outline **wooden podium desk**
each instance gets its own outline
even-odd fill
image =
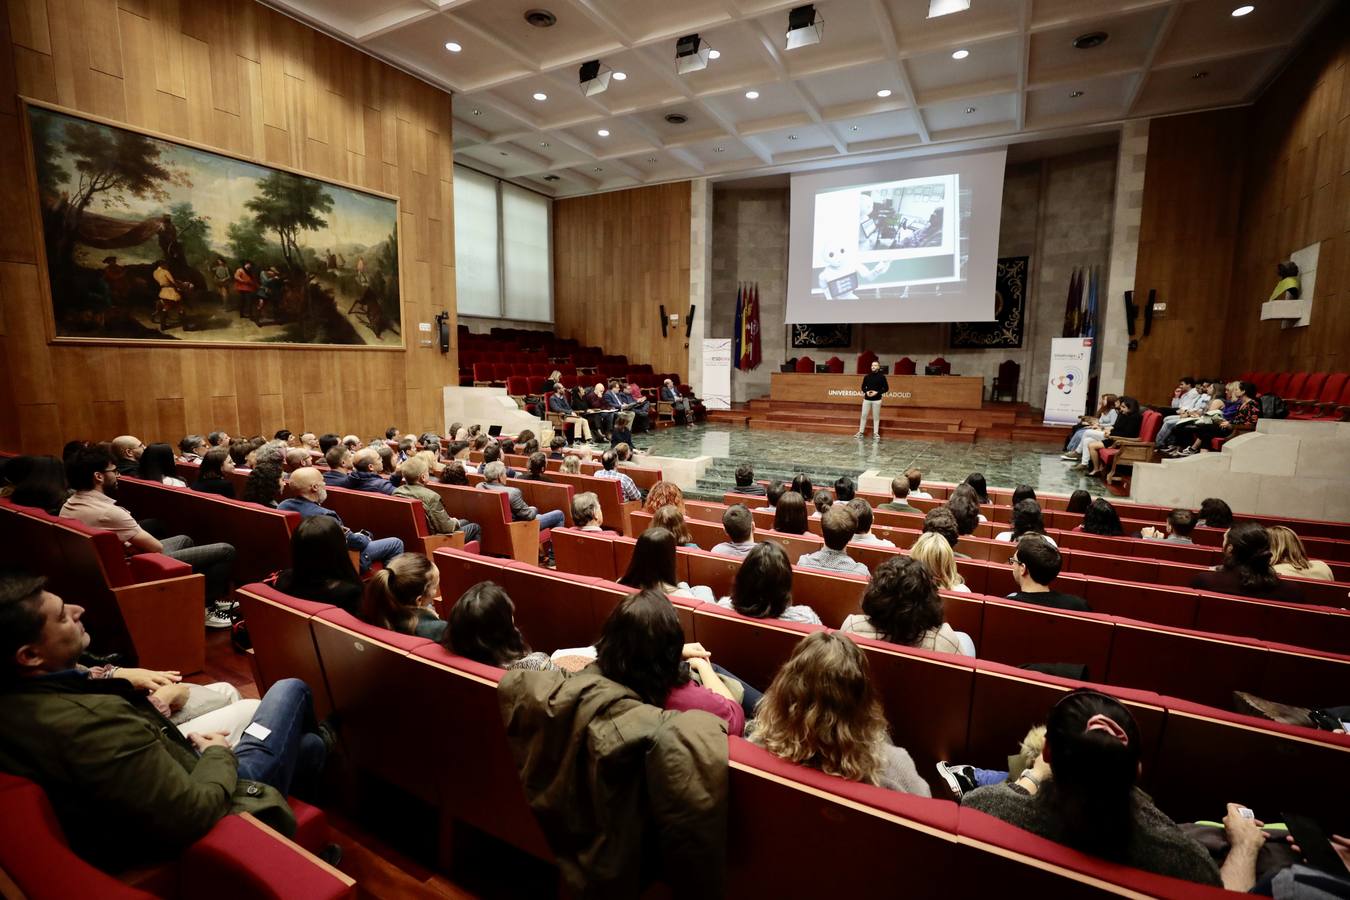
[[[889,405],[895,406],[970,409],[981,409],[983,398],[983,377],[977,376],[886,375],[890,390],[883,397],[883,409]],[[790,402],[835,405],[858,409],[863,398],[861,392],[862,375],[848,374],[775,372],[771,374],[770,399],[775,402]]]

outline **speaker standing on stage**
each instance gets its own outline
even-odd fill
[[[859,430],[856,437],[863,437],[865,433],[866,421],[870,409],[873,419],[874,440],[880,437],[880,415],[882,398],[889,389],[887,380],[878,361],[872,361],[871,370],[863,379],[861,389],[863,398],[860,417]]]

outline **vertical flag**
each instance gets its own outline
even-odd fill
[[[750,345],[749,352],[749,369],[756,369],[762,361],[761,344],[760,304],[757,283],[754,283],[752,305],[747,317],[748,321],[748,332]]]
[[[1099,290],[1098,271],[1096,267],[1091,267],[1089,271],[1089,284],[1087,294],[1087,301],[1080,332],[1083,337],[1095,338],[1098,312],[1098,294]]]
[[[733,354],[735,367],[741,370],[742,366],[744,324],[744,304],[745,296],[744,285],[738,285],[734,331],[734,341]]]
[[[1075,267],[1071,275],[1066,300],[1065,313],[1061,337],[1078,337],[1082,292],[1081,271]]]

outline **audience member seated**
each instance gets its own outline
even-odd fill
[[[1077,489],[1071,493],[1066,505],[1066,512],[1081,514],[1085,513],[1092,501],[1092,495],[1087,491],[1083,489]]]
[[[273,509],[277,509],[286,485],[286,476],[279,466],[268,464],[251,469],[246,477],[242,500]]]
[[[154,443],[145,447],[134,477],[175,487],[186,487],[186,482],[176,477],[175,459],[172,447],[166,443]]]
[[[298,598],[335,605],[354,615],[360,612],[363,585],[352,563],[342,528],[335,519],[325,516],[313,516],[302,521],[291,536],[291,568],[283,570],[275,577],[274,586],[278,591]]]
[[[322,471],[322,478],[325,485],[331,487],[352,488],[353,454],[345,445],[338,444],[328,450],[324,457],[325,464],[328,468]]]
[[[1326,562],[1308,558],[1302,541],[1295,532],[1285,526],[1270,526],[1266,528],[1271,547],[1272,559],[1272,569],[1281,576],[1333,581],[1335,576]]]
[[[978,493],[974,487],[966,483],[962,483],[953,488],[948,499],[948,507],[955,501],[964,501],[968,502],[975,515],[975,524],[983,523],[988,521],[987,517],[978,510],[981,504]],[[973,533],[974,525],[969,533],[963,530],[962,534]],[[958,515],[958,523],[962,516]]]
[[[1296,603],[1304,602],[1303,589],[1295,583],[1285,581],[1273,570],[1271,544],[1265,528],[1258,523],[1244,522],[1233,525],[1225,534],[1223,546],[1223,562],[1213,570],[1200,572],[1191,582],[1191,587],[1213,592]]]
[[[676,424],[682,423],[688,428],[692,428],[694,424],[694,418],[689,399],[683,395],[679,387],[669,378],[665,378],[660,391],[660,400],[671,404],[673,418]]]
[[[1081,417],[1066,441],[1061,459],[1068,461],[1081,459],[1083,440],[1101,440],[1114,424],[1118,415],[1118,395],[1106,393],[1101,396],[1099,406],[1095,414]]]
[[[914,514],[922,514],[921,510],[910,505],[907,501],[910,494],[909,480],[901,475],[892,480],[891,489],[894,500],[877,505],[877,510]]]
[[[251,442],[246,439],[240,438],[236,438],[229,444],[229,451],[232,461],[237,469],[241,469],[246,471],[251,468],[248,464],[248,455],[252,452],[253,448]]]
[[[889,727],[874,689],[866,656],[849,638],[822,630],[804,637],[781,667],[760,702],[748,735],[750,740],[789,762],[816,768],[831,775],[900,792],[931,797],[930,787],[919,775],[910,754],[889,742]]]
[[[799,473],[792,479],[790,489],[798,493],[804,500],[808,500],[814,497],[815,492],[810,477],[803,473]]]
[[[616,417],[625,412],[632,410],[635,414],[632,425],[640,431],[646,430],[647,422],[646,409],[647,405],[645,400],[640,402],[634,397],[624,391],[623,386],[619,380],[613,378],[608,385],[608,389],[602,396],[603,407],[611,411]],[[611,432],[611,446],[613,443],[613,436]],[[619,427],[616,419],[614,427]]]
[[[672,710],[702,710],[716,715],[726,723],[728,734],[742,736],[746,717],[742,705],[712,666],[710,654],[699,643],[686,644],[678,615],[661,589],[645,589],[625,598],[608,617],[596,647],[597,668],[607,678],[633,691],[646,703]]]
[[[534,451],[529,457],[527,463],[528,471],[520,476],[521,480],[526,480],[543,482],[548,480],[545,474],[547,467],[548,457],[541,451]]]
[[[678,546],[688,548],[698,548],[698,544],[692,537],[685,522],[684,516],[678,507],[670,504],[659,507],[653,514],[652,527],[664,528],[670,531],[674,535]]]
[[[568,401],[565,388],[561,383],[557,383],[548,397],[548,411],[560,415],[563,421],[564,431],[567,424],[571,424],[576,439],[588,443],[592,442],[592,435],[591,426],[587,419],[576,412]],[[561,435],[564,444],[568,443],[567,438]]]
[[[1030,485],[1024,484],[1019,484],[1013,491],[1011,499],[1011,505],[1015,507],[1019,503],[1025,500],[1037,501],[1035,491]]]
[[[438,535],[451,534],[463,530],[465,543],[478,540],[482,531],[478,524],[451,516],[446,512],[441,496],[426,486],[428,467],[426,460],[418,456],[405,461],[400,468],[403,483],[393,491],[394,495],[416,499],[422,504],[430,533]]]
[[[560,461],[566,456],[563,452],[569,445],[567,438],[560,434],[557,434],[551,439],[549,447],[548,459]]]
[[[1162,447],[1162,453],[1173,456],[1185,456],[1197,454],[1200,448],[1199,431],[1202,427],[1211,430],[1226,422],[1225,416],[1230,410],[1235,412],[1238,406],[1226,403],[1224,399],[1216,397],[1210,401],[1209,405],[1196,416],[1181,421],[1169,435],[1167,446]],[[1232,397],[1233,389],[1231,386],[1225,390],[1226,396]]]
[[[654,513],[662,506],[673,505],[683,513],[685,509],[685,501],[682,489],[673,482],[662,480],[653,485],[648,494],[643,507],[644,511]]]
[[[923,527],[923,533],[935,533],[939,535],[946,541],[953,552],[954,557],[958,559],[970,559],[969,555],[963,553],[957,550],[960,535],[956,519],[949,507],[943,506],[930,510],[925,516]]]
[[[309,687],[289,678],[273,684],[251,717],[259,727],[230,746],[229,736],[209,719],[203,720],[212,730],[183,733],[163,713],[164,694],[158,707],[146,691],[160,692],[174,674],[132,669],[95,672],[78,665],[91,640],[81,624],[82,608],[44,590],[45,579],[8,571],[0,576],[0,675],[7,696],[0,706],[0,770],[34,781],[48,793],[63,832],[75,852],[96,865],[113,870],[175,858],[228,813],[249,812],[285,835],[294,834],[296,820],[285,798],[289,793],[313,797],[331,739],[322,737],[314,720]],[[100,454],[112,472],[117,468],[105,452]]]
[[[820,489],[815,492],[812,498],[812,503],[815,511],[811,514],[811,519],[820,519],[823,515],[834,503],[834,497],[828,490]]]
[[[1232,403],[1224,408],[1222,418],[1214,419],[1198,418],[1193,431],[1194,441],[1182,454],[1192,454],[1209,450],[1211,441],[1215,438],[1232,436],[1237,430],[1250,430],[1256,427],[1259,417],[1259,408],[1256,401],[1257,387],[1250,382],[1236,382],[1236,387],[1232,392]]]
[[[726,509],[722,517],[722,523],[728,539],[714,546],[711,551],[716,554],[734,557],[744,557],[755,548],[753,514],[742,504],[734,504]]]
[[[905,471],[904,475],[909,483],[909,492],[908,497],[916,499],[933,499],[931,494],[921,489],[921,484],[923,475],[923,471],[916,467],[911,467]]]
[[[227,448],[217,446],[208,450],[201,462],[197,478],[190,487],[196,491],[218,495],[231,499],[235,497],[234,485],[228,477],[235,469]]]
[[[852,543],[882,547],[895,547],[894,542],[879,537],[873,534],[871,530],[873,522],[873,512],[870,504],[860,498],[855,497],[847,502],[846,506],[854,515],[856,520],[855,533],[851,540]]]
[[[1089,612],[1090,608],[1085,600],[1077,596],[1051,591],[1050,586],[1062,569],[1062,556],[1044,535],[1030,534],[1018,540],[1014,553],[1008,561],[1019,590],[1008,595],[1009,599],[1042,605],[1064,610]]]
[[[804,567],[855,574],[868,575],[868,569],[864,564],[852,558],[844,551],[856,530],[856,518],[846,505],[840,504],[829,508],[821,519],[824,547],[818,551],[801,555],[797,565]],[[780,500],[780,513],[787,496]]]
[[[395,493],[396,485],[382,475],[383,462],[377,450],[372,447],[366,447],[356,452],[351,458],[351,469],[348,475],[348,483],[343,486],[353,490],[390,495]]]
[[[1149,526],[1141,529],[1140,536],[1147,539],[1160,540],[1167,542],[1187,544],[1193,544],[1192,535],[1196,522],[1196,516],[1191,510],[1178,508],[1170,511],[1166,522],[1165,531]]]
[[[1115,424],[1111,428],[1108,435],[1101,439],[1083,442],[1090,466],[1088,476],[1100,476],[1106,474],[1106,469],[1100,458],[1101,449],[1115,446],[1122,439],[1138,439],[1142,429],[1143,419],[1138,400],[1130,396],[1122,396],[1117,403],[1120,412]]]
[[[1211,398],[1212,386],[1207,382],[1198,384],[1193,378],[1186,376],[1181,379],[1175,392],[1170,407],[1176,411],[1163,417],[1155,442],[1158,447],[1166,446],[1174,428],[1185,421],[1196,418],[1208,409]]]
[[[439,593],[439,571],[423,554],[404,553],[395,557],[369,579],[363,593],[359,617],[367,624],[440,642],[444,636],[447,623],[438,617],[432,605]]]
[[[971,589],[965,583],[955,563],[955,555],[950,545],[942,535],[935,532],[924,532],[915,542],[909,550],[909,555],[925,565],[933,577],[938,589],[969,593]]]
[[[1075,529],[1084,533],[1115,537],[1124,536],[1124,531],[1118,514],[1114,506],[1104,498],[1098,497],[1092,501],[1084,514],[1082,524]]]
[[[139,467],[139,461],[145,449],[145,445],[138,438],[128,435],[115,437],[111,443],[111,453],[118,473],[124,475],[134,475]]]
[[[1234,520],[1232,510],[1224,500],[1217,498],[1207,498],[1202,501],[1197,514],[1198,518],[1197,525],[1207,527],[1228,529],[1233,526]]]
[[[206,438],[209,448],[222,447],[228,448],[231,438],[229,434],[224,431],[218,430],[209,432]],[[290,432],[287,432],[288,437]]]
[[[735,483],[734,492],[742,495],[759,496],[766,496],[766,489],[756,481],[753,467],[748,463],[740,463],[735,472]]]
[[[236,549],[230,544],[218,543],[196,546],[188,535],[174,535],[161,541],[145,531],[129,512],[115,503],[119,474],[116,466],[105,450],[96,447],[77,452],[67,464],[67,477],[74,492],[61,508],[60,515],[78,520],[91,527],[106,529],[116,534],[130,553],[162,553],[190,565],[195,573],[205,576],[206,626],[212,628],[230,628],[228,609],[234,605],[229,599],[231,571]]]
[[[283,457],[282,467],[285,472],[289,473],[312,464],[312,458],[309,452],[302,448],[295,448],[293,447],[286,450]]]
[[[61,509],[72,493],[68,487],[65,464],[61,460],[48,456],[15,457],[5,469],[6,480],[12,480],[8,496],[14,504],[40,509],[51,515],[59,515]]]
[[[574,526],[580,530],[596,532],[603,531],[603,517],[599,497],[593,492],[587,491],[574,495],[572,502],[572,514]]]
[[[781,498],[788,488],[780,481],[775,479],[771,481],[765,489],[766,505],[762,507],[757,507],[754,511],[776,512],[778,502]]]
[[[623,501],[638,501],[642,500],[642,494],[633,481],[627,474],[617,471],[617,454],[611,449],[603,453],[601,457],[601,469],[594,472],[594,477],[616,480],[620,483]]]
[[[471,586],[456,602],[450,611],[442,643],[450,652],[482,664],[509,670],[557,671],[558,667],[550,660],[549,653],[532,651],[514,622],[514,605],[502,587],[489,580]]]
[[[641,388],[634,383],[620,384],[621,391],[620,397],[624,402],[633,404],[629,411],[634,417],[639,432],[651,432],[653,418],[650,411],[650,404]]]
[[[618,579],[619,583],[639,591],[659,590],[668,595],[684,596],[707,602],[714,602],[712,589],[704,585],[691,586],[685,582],[678,580],[676,562],[677,540],[674,534],[666,528],[650,527],[638,537],[628,566],[623,576]]]
[[[1116,700],[1094,690],[1080,689],[1063,696],[1049,712],[1042,761],[1016,781],[979,788],[963,795],[962,805],[994,816],[1040,836],[1088,854],[1155,873],[1217,886],[1220,882],[1219,872],[1208,851],[1178,828],[1136,786],[1143,750],[1141,733],[1130,712]]]
[[[540,512],[537,508],[525,502],[521,489],[507,485],[503,482],[507,469],[499,459],[486,464],[483,474],[484,479],[479,488],[504,492],[508,495],[513,521],[523,521],[538,520],[541,531],[563,526],[566,517],[562,510],[551,510]]]
[[[847,616],[839,630],[908,647],[973,657],[977,654],[972,640],[967,634],[953,630],[944,620],[943,605],[933,577],[925,565],[909,556],[897,555],[882,562],[873,574],[861,602],[862,613]]]
[[[375,562],[386,564],[405,550],[402,540],[395,537],[375,539],[366,532],[356,532],[346,528],[338,513],[321,505],[328,497],[322,474],[314,467],[305,467],[291,474],[290,485],[295,495],[280,502],[277,509],[297,512],[304,518],[321,515],[333,518],[343,530],[348,549],[359,551],[360,573],[364,576]]]
[[[717,602],[719,606],[733,610],[744,616],[761,619],[773,619],[810,624],[822,624],[818,616],[810,606],[792,604],[792,567],[785,550],[778,543],[764,542],[754,546],[737,571],[730,596],[720,598]]]
[[[576,410],[584,410],[593,435],[597,435],[608,441],[617,411],[609,407],[605,398],[605,386],[601,383],[596,383],[589,391],[577,397],[573,405]]]
[[[321,455],[326,458],[329,451],[341,443],[340,436],[334,433],[329,432],[319,436],[318,441],[318,449]]]
[[[191,434],[183,437],[178,443],[179,451],[177,461],[195,463],[200,461],[210,447],[205,438],[196,434]]]
[[[966,494],[954,492],[945,505],[954,520],[957,533],[961,537],[973,535],[980,523],[980,516],[976,502]]]
[[[568,454],[562,462],[559,468],[559,472],[563,474],[581,474],[581,466],[582,460],[580,456],[573,454]]]
[[[1040,506],[1034,499],[1027,499],[1014,504],[1011,519],[1011,530],[995,534],[995,540],[1015,543],[1028,534],[1038,534],[1052,546],[1057,548],[1057,543],[1045,533],[1045,527]]]
[[[460,486],[469,486],[469,481],[468,476],[463,463],[457,460],[444,466],[439,476],[439,481],[444,484],[448,484]]]
[[[982,473],[976,472],[967,476],[963,483],[971,488],[975,493],[977,502],[982,505],[990,502],[987,489],[987,485],[985,477]]]
[[[846,503],[854,499],[856,492],[855,484],[851,478],[847,476],[842,476],[834,482],[834,496],[837,501],[841,503]]]
[[[609,437],[609,443],[612,449],[624,445],[631,448],[634,443],[632,428],[634,420],[633,414],[628,412],[621,412],[616,415]]]

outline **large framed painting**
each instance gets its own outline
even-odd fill
[[[50,304],[50,335],[55,342],[153,342],[158,345],[329,346],[399,349],[404,347],[396,198],[272,167],[26,100],[24,114],[38,198]]]
[[[1022,348],[1025,320],[1025,299],[1028,275],[1029,257],[998,258],[996,270],[994,322],[960,322],[951,324],[950,347],[959,349],[980,348]]]
[[[793,348],[837,349],[850,347],[852,341],[852,324],[811,324],[803,325],[793,324],[791,334],[791,344]]]

